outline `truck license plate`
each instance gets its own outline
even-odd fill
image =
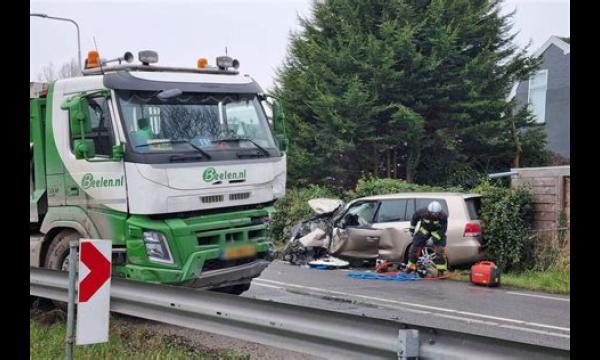
[[[225,249],[223,256],[223,260],[229,260],[242,258],[251,257],[256,254],[256,245],[246,245],[244,246],[232,247]]]

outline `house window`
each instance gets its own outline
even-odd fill
[[[542,70],[535,73],[529,80],[529,85],[528,102],[531,106],[537,123],[545,123],[545,116],[546,98],[547,86],[548,70]]]

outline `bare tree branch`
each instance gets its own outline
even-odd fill
[[[51,62],[43,67],[37,77],[38,81],[45,82],[49,82],[54,81],[59,79],[75,77],[81,75],[81,71],[78,67],[78,63],[74,57],[70,61],[63,64],[58,71],[52,62]]]

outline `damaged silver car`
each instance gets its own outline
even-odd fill
[[[483,258],[482,234],[479,216],[481,196],[476,194],[450,193],[401,193],[386,195],[374,196],[357,199],[344,206],[341,200],[331,199],[314,199],[309,201],[309,206],[315,211],[316,216],[300,223],[292,230],[290,239],[283,252],[284,260],[298,265],[327,254],[344,259],[353,260],[372,260],[407,261],[412,241],[412,237],[408,230],[412,216],[416,210],[426,206],[430,201],[439,201],[448,215],[447,246],[448,265],[471,264]],[[428,253],[428,249],[423,250]]]
[[[292,228],[289,240],[282,252],[284,260],[297,265],[303,265],[315,259],[321,258],[328,255],[328,245],[330,241],[330,235],[333,228],[333,223],[332,221],[343,208],[343,201],[336,199],[317,198],[308,201],[308,205],[316,215],[309,219],[301,222]]]

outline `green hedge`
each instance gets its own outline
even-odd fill
[[[358,181],[355,189],[351,190],[346,193],[346,199],[351,200],[357,198],[368,196],[408,192],[464,192],[465,190],[460,187],[447,187],[423,185],[408,183],[406,181],[398,179],[382,178],[363,178]]]
[[[528,251],[531,246],[532,237],[529,231],[533,222],[533,203],[532,196],[526,188],[506,188],[492,185],[488,182],[484,182],[474,189],[474,192],[484,195],[482,202],[482,211],[481,218],[484,225],[485,247],[487,257],[498,265],[502,270],[522,270],[531,266],[528,262]]]

